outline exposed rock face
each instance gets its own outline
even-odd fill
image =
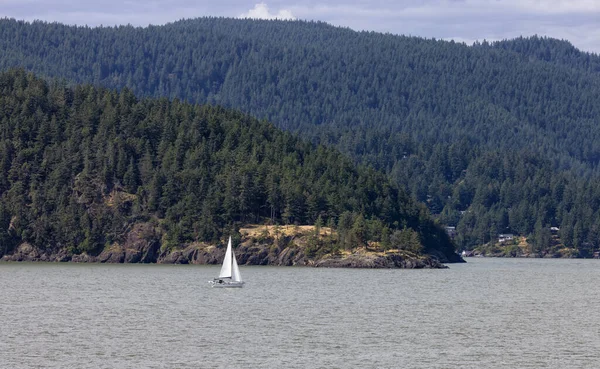
[[[432,257],[436,259],[441,263],[462,263],[466,262],[459,254],[455,253],[450,255],[446,255],[442,253],[436,253],[431,255]]]
[[[81,263],[92,262],[97,262],[97,257],[91,256],[86,253],[82,253],[84,254],[74,255],[72,256],[70,261],[75,262]]]
[[[129,232],[126,240],[124,244],[125,252],[124,261],[127,263],[156,263],[157,259],[157,255],[160,248],[160,244],[152,226],[146,223],[136,224],[133,229]]]
[[[64,250],[54,253],[46,253],[42,252],[34,247],[28,243],[23,243],[16,248],[11,254],[4,255],[1,259],[3,261],[16,261],[31,262],[35,261],[56,262],[64,262],[71,261],[72,257],[69,253]]]
[[[161,250],[160,237],[150,223],[141,223],[135,225],[128,233],[123,244],[115,244],[104,250],[97,256],[85,254],[70,254],[64,250],[54,253],[42,253],[30,244],[21,244],[12,254],[3,256],[2,260],[9,261],[61,261],[115,263],[151,263],[174,264],[221,264],[226,250],[223,244],[218,246],[201,243],[190,243],[183,248],[172,250]],[[308,258],[304,252],[305,248],[295,243],[291,236],[276,242],[267,240],[261,242],[246,238],[235,250],[238,264],[243,265],[304,266],[358,268],[406,268],[410,269],[431,268],[447,268],[441,262],[458,262],[463,261],[457,254],[455,260],[442,259],[437,256],[416,256],[400,253],[370,253],[366,252],[341,255],[327,255],[314,259]]]
[[[157,255],[160,248],[160,244],[156,233],[151,225],[147,223],[137,223],[128,233],[124,243],[122,245],[118,244],[114,244],[109,248],[102,251],[94,261],[105,263],[157,263]]]
[[[27,243],[23,243],[17,247],[13,254],[4,256],[2,260],[19,261],[34,261],[41,260],[41,256],[38,250],[37,250],[31,245]]]
[[[345,257],[323,259],[315,263],[315,267],[334,267],[357,268],[395,268],[412,269],[435,268],[448,268],[436,259],[428,256],[419,258],[411,258],[395,253],[391,253],[383,256],[352,255]]]
[[[107,250],[104,250],[98,257],[98,261],[102,263],[123,263],[125,260],[125,252],[120,245],[114,245]]]
[[[239,265],[270,265],[277,266],[310,265],[305,259],[304,253],[297,247],[288,247],[279,252],[272,250],[271,245],[265,244],[257,244],[250,242],[245,242],[237,247],[235,253]],[[212,265],[221,263],[223,259],[226,250],[224,246],[219,247],[198,243],[189,244],[185,249],[161,253],[158,257],[157,262],[164,264],[207,264]]]

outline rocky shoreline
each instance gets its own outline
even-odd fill
[[[351,268],[401,268],[405,269],[448,268],[442,263],[465,261],[457,255],[455,260],[448,260],[444,257],[420,256],[401,251],[375,252],[362,249],[335,254],[329,254],[311,258],[307,256],[300,237],[287,236],[278,243],[271,240],[258,240],[252,237],[243,237],[235,251],[239,265],[301,266]],[[203,243],[192,243],[173,250],[166,250],[162,248],[159,240],[146,225],[141,224],[135,226],[122,244],[115,244],[96,255],[82,254],[73,254],[64,249],[50,253],[41,251],[26,243],[20,245],[11,253],[3,256],[0,260],[4,261],[27,262],[66,262],[89,263],[146,263],[169,264],[220,264],[223,259],[225,251],[224,245],[214,245]]]

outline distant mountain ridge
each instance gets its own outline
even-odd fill
[[[238,108],[255,116],[268,119],[286,130],[306,132],[319,124],[330,136],[311,135],[313,139],[336,143],[341,139],[339,130],[349,126],[355,129],[406,133],[419,140],[451,142],[463,137],[487,146],[506,148],[557,146],[545,138],[548,128],[565,137],[564,146],[589,144],[590,153],[569,152],[566,157],[558,153],[565,147],[556,148],[557,161],[577,160],[595,168],[600,158],[596,131],[590,132],[592,137],[570,137],[600,114],[595,98],[600,78],[587,71],[597,70],[598,57],[571,49],[565,42],[536,38],[500,42],[488,47],[469,47],[456,43],[374,33],[357,32],[320,23],[304,22],[239,20],[216,18],[202,18],[172,23],[165,26],[102,28],[73,27],[37,22],[31,24],[4,19],[0,25],[4,54],[0,59],[1,67],[23,67],[46,76],[61,77],[78,82],[91,82],[114,88],[128,87],[142,95],[175,97],[193,102],[206,102]],[[551,53],[546,58],[544,50],[569,50]],[[566,60],[572,75],[565,76]],[[537,62],[522,62],[528,57]]]
[[[510,40],[505,40],[491,43],[492,47],[515,52],[525,58],[542,61],[571,68],[575,68],[584,70],[594,73],[600,73],[600,55],[593,53],[583,52],[579,50],[569,42],[564,40],[559,40],[546,37],[535,36],[526,38],[521,37]]]
[[[89,28],[39,22],[29,23],[6,19],[0,21],[0,68],[23,67],[48,77],[60,77],[75,82],[89,82],[113,88],[128,87],[141,96],[167,97],[236,108],[257,117],[270,120],[279,127],[299,134],[315,143],[333,145],[360,162],[384,171],[406,188],[444,222],[457,226],[459,244],[465,248],[491,240],[495,234],[510,231],[533,237],[537,229],[560,225],[566,245],[581,250],[600,247],[592,232],[599,220],[595,197],[585,200],[582,195],[597,196],[591,179],[598,178],[600,159],[600,81],[598,55],[580,52],[566,42],[540,37],[526,38],[469,46],[459,43],[369,32],[358,32],[317,22],[248,20],[217,18],[199,18],[144,28],[128,27]],[[566,198],[560,188],[566,188],[575,194]]]

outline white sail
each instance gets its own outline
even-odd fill
[[[232,245],[231,236],[230,236],[222,267],[219,274],[219,278],[228,278],[232,277]],[[236,264],[236,269],[237,267],[237,262]],[[239,275],[239,271],[238,269],[238,273]]]
[[[232,249],[232,271],[231,276],[233,281],[240,282],[242,281],[241,275],[239,269],[235,256]]]
[[[241,278],[241,276],[237,262],[232,247],[232,241],[230,235],[222,267],[221,268],[219,276],[220,277],[208,282],[214,287],[221,288],[239,288],[243,287],[244,283]]]

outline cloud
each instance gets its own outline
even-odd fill
[[[600,13],[600,3],[596,0],[515,0],[510,0],[506,2],[508,6],[538,13],[561,14],[569,14],[583,12],[587,13],[591,12]]]
[[[499,14],[530,15],[541,17],[557,15],[592,14],[600,15],[600,1],[596,0],[453,0],[424,0],[420,1],[410,0],[401,1],[391,4],[387,1],[377,0],[370,3],[350,2],[342,1],[318,4],[298,6],[294,9],[302,16],[340,16],[390,18],[411,18],[415,17],[431,19],[438,18],[472,17],[482,15],[491,16]]]
[[[266,3],[259,3],[255,4],[254,8],[250,10],[246,13],[240,15],[239,18],[267,19],[295,20],[296,19],[290,10],[282,9],[276,14],[272,14]]]
[[[600,40],[598,24],[600,17],[600,0],[405,0],[392,2],[387,0],[353,1],[337,0],[326,4],[318,1],[289,8],[301,19],[317,19],[336,25],[348,27],[357,30],[367,30],[458,41],[470,44],[476,40],[500,40],[523,36],[539,35],[568,40],[583,51],[600,52]]]

